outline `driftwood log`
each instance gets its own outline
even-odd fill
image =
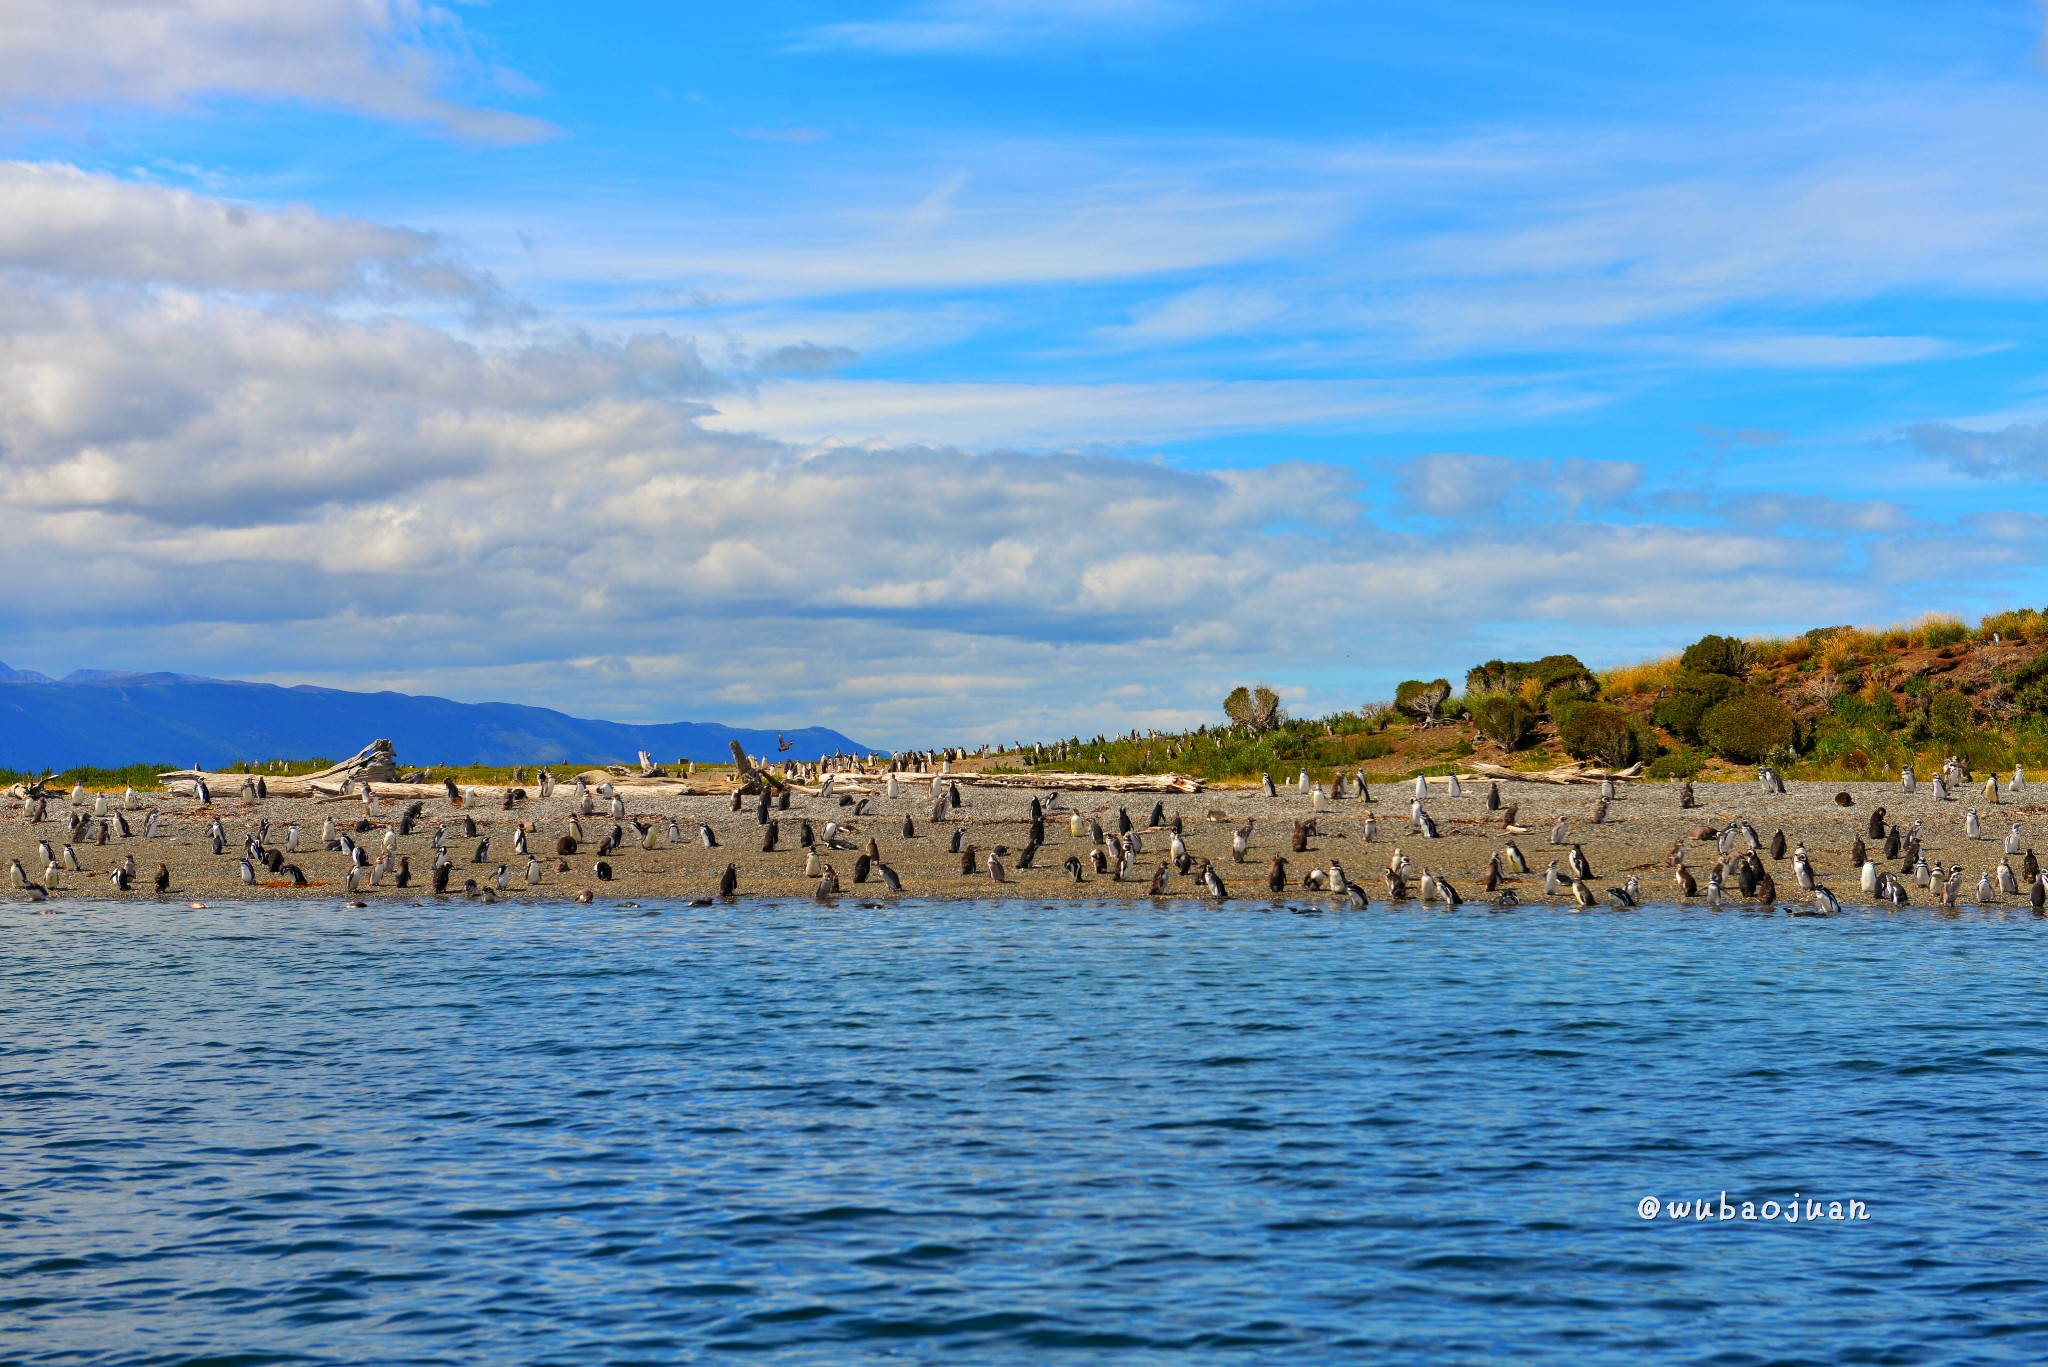
[[[388,739],[377,739],[348,759],[316,773],[290,776],[262,775],[266,789],[275,797],[340,793],[347,784],[397,785],[398,774],[393,743]],[[244,782],[259,776],[248,773],[211,772],[195,769],[165,772],[158,776],[166,791],[187,796],[195,795],[199,781],[203,779],[210,790],[225,796],[238,791]]]
[[[1123,776],[1080,773],[1048,772],[1001,774],[954,772],[917,774],[898,773],[898,780],[906,792],[925,787],[935,778],[964,787],[971,786],[1069,791],[1193,793],[1205,790],[1204,780],[1178,774],[1132,775]],[[845,770],[831,773],[835,794],[872,795],[885,791],[887,774],[851,776]],[[798,791],[815,794],[821,785],[796,787]]]
[[[1519,771],[1483,762],[1474,762],[1470,766],[1477,776],[1492,780],[1506,780],[1555,784],[1595,783],[1609,778],[1619,781],[1632,781],[1641,779],[1644,765],[1638,763],[1616,771],[1578,763],[1539,771]]]

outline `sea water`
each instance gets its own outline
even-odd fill
[[[1703,909],[1319,912],[1246,903],[551,904],[158,904],[135,900],[0,909],[0,1361],[35,1363],[529,1363],[1355,1359],[1379,1362],[2036,1362],[2048,1360],[2047,924],[2020,912],[1849,914],[1829,920]]]

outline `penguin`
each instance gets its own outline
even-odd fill
[[[452,868],[449,864],[437,862],[432,868],[430,881],[432,892],[437,895],[446,894]]]
[[[1551,846],[1561,846],[1566,844],[1567,819],[1560,814],[1551,832],[1550,841]]]
[[[1544,893],[1548,896],[1554,896],[1558,894],[1563,886],[1557,866],[1557,861],[1553,859],[1549,862],[1544,875]]]
[[[1081,861],[1078,857],[1070,855],[1063,862],[1062,867],[1074,883],[1078,884],[1086,881],[1083,875]]]
[[[1776,903],[1775,881],[1766,869],[1758,874],[1755,887],[1755,897],[1759,903],[1768,906]]]
[[[973,844],[967,844],[960,849],[959,872],[962,876],[970,876],[977,872],[978,864],[978,852]]]
[[[1223,882],[1211,864],[1205,860],[1201,870],[1201,880],[1208,895],[1215,900],[1225,900],[1227,895]]]
[[[720,878],[718,894],[721,898],[729,898],[736,895],[738,880],[735,864],[728,863]]]
[[[1251,820],[1247,819],[1246,823],[1234,832],[1231,844],[1231,858],[1233,862],[1241,864],[1245,861],[1251,828]]]
[[[875,867],[887,891],[891,893],[900,893],[902,889],[900,878],[896,871],[890,866],[885,863],[879,863]]]
[[[401,856],[397,872],[394,879],[396,888],[405,889],[409,887],[411,880],[411,873],[409,865],[409,857]]]
[[[1505,844],[1502,851],[1510,868],[1520,874],[1529,874],[1530,868],[1525,856],[1514,839],[1510,838]]]
[[[1967,838],[1973,840],[1982,839],[1982,826],[1976,807],[1971,807],[1966,814],[1965,825]]]
[[[2010,824],[2004,845],[2004,853],[2008,856],[2017,854],[2021,851],[2022,841],[2020,824],[2016,820]]]
[[[1813,890],[1819,915],[1833,916],[1839,913],[1839,902],[1829,889],[1822,885],[1817,885]]]
[[[1769,850],[1770,856],[1773,860],[1783,860],[1786,854],[1787,844],[1783,831],[1780,829],[1775,831],[1771,841]]]
[[[1883,838],[1886,832],[1886,809],[1881,806],[1873,809],[1868,820],[1867,832],[1869,837],[1874,840]]]
[[[699,826],[700,841],[705,848],[716,848],[720,845],[717,835],[707,823],[700,821]]]
[[[771,820],[763,827],[761,848],[762,852],[775,852],[779,842],[779,821]]]
[[[1575,843],[1569,846],[1566,858],[1568,866],[1578,878],[1588,880],[1596,876],[1580,845]]]
[[[593,866],[593,873],[599,881],[611,881],[613,877],[613,868],[607,861],[600,859]]]
[[[1369,843],[1376,840],[1377,832],[1376,819],[1374,813],[1368,812],[1361,830],[1362,839]]]
[[[1586,883],[1582,880],[1574,878],[1571,884],[1571,892],[1574,904],[1578,907],[1584,909],[1596,905],[1596,900]]]
[[[988,873],[992,881],[999,884],[1007,881],[1004,865],[993,850],[987,856],[986,864]]]
[[[529,856],[525,871],[525,880],[529,886],[538,885],[541,880],[542,872],[540,862],[536,857]]]
[[[245,857],[239,861],[240,878],[244,884],[253,886],[256,882],[255,867],[249,859]],[[54,862],[50,867],[52,874],[56,870]]]
[[[480,840],[473,853],[472,864],[483,864],[488,862],[490,847],[490,838],[486,836]]]
[[[1281,855],[1277,854],[1272,857],[1266,880],[1270,892],[1276,896],[1283,894],[1287,885],[1287,860]]]
[[[1497,781],[1490,783],[1486,803],[1486,810],[1490,812],[1498,811],[1501,806],[1501,797]]]

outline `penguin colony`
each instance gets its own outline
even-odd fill
[[[577,779],[479,793],[447,784],[435,798],[273,799],[255,778],[233,791],[185,795],[49,791],[0,808],[0,846],[11,894],[34,901],[79,897],[305,896],[518,898],[1103,896],[1305,903],[1338,909],[1409,903],[1441,909],[1533,906],[1634,908],[1650,901],[1832,915],[1844,906],[1959,908],[1973,905],[2042,908],[2048,887],[2028,829],[2040,816],[2022,772],[1976,780],[1954,760],[1924,779],[1906,771],[1895,784],[1796,784],[1766,770],[1746,784],[1615,783],[1570,786],[1419,780],[1374,791],[1362,774],[1161,797],[978,787],[933,765],[828,770],[816,788],[651,798]]]

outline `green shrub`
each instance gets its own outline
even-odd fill
[[[1263,684],[1255,686],[1239,686],[1230,693],[1223,702],[1223,710],[1233,724],[1244,727],[1253,735],[1264,733],[1285,722],[1285,713],[1280,697],[1269,687]]]
[[[1972,708],[1969,699],[1959,691],[1951,688],[1943,691],[1934,697],[1929,705],[1928,720],[1929,731],[1936,737],[1948,741],[1957,741],[1968,735],[1971,728]]]
[[[1514,684],[1509,675],[1509,664],[1499,659],[1492,659],[1468,670],[1465,680],[1465,692],[1469,696],[1483,693],[1508,691]]]
[[[1749,652],[1744,642],[1737,638],[1719,635],[1708,635],[1686,648],[1681,657],[1680,670],[1739,677],[1747,665]]]
[[[1701,737],[1721,756],[1740,763],[1756,763],[1776,754],[1796,748],[1799,737],[1798,719],[1789,707],[1766,693],[1740,693],[1713,706],[1701,721]]]
[[[1652,714],[1655,722],[1692,744],[1698,744],[1701,738],[1700,727],[1706,712],[1735,692],[1738,684],[1727,675],[1693,671],[1680,674],[1671,696],[1658,704]]]
[[[1567,718],[1558,723],[1559,737],[1567,752],[1577,758],[1598,761],[1612,767],[1623,766],[1633,761],[1639,753],[1639,735],[1628,714],[1608,704],[1586,701],[1570,709]]]
[[[1468,706],[1475,725],[1481,735],[1508,750],[1513,750],[1525,740],[1534,724],[1535,716],[1531,708],[1518,697],[1504,693],[1487,693],[1468,699]]]
[[[1583,695],[1592,696],[1598,693],[1598,682],[1593,673],[1574,654],[1560,654],[1543,657],[1527,667],[1526,676],[1535,678],[1544,692],[1548,693],[1568,684]]]
[[[1432,681],[1409,680],[1402,682],[1397,688],[1394,700],[1395,707],[1421,719],[1433,719],[1450,695],[1451,690],[1448,681],[1442,678]]]
[[[1970,629],[1959,620],[1951,618],[1930,621],[1918,632],[1925,648],[1938,648],[1961,643],[1968,640],[1971,634]]]
[[[1543,700],[1543,711],[1561,731],[1568,721],[1582,709],[1595,701],[1585,697],[1566,687],[1547,695]]]
[[[1703,769],[1706,758],[1701,752],[1686,749],[1672,751],[1650,762],[1645,771],[1647,777],[1653,779],[1693,778]]]

